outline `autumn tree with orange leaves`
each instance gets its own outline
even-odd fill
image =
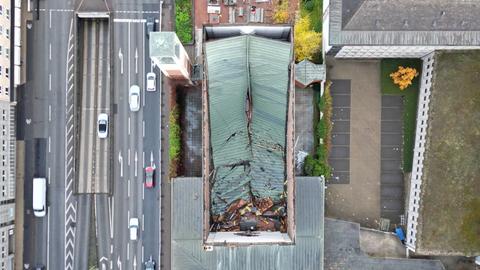
[[[415,68],[399,66],[397,71],[390,74],[390,76],[393,80],[393,83],[399,86],[400,90],[404,90],[412,84],[414,78],[418,76],[419,74]]]

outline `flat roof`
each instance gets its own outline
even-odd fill
[[[480,239],[478,235],[480,224],[474,217],[474,212],[478,216],[480,209],[480,81],[480,50],[458,52],[444,51],[435,53],[434,68],[429,108],[429,119],[423,165],[422,188],[417,232],[416,251],[420,253],[431,254],[461,254],[467,256],[480,255]]]

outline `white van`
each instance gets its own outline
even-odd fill
[[[44,178],[34,178],[33,181],[33,207],[34,215],[37,217],[44,217],[46,214],[46,193],[47,189],[46,184],[46,179]]]
[[[130,240],[137,240],[138,238],[138,232],[139,222],[138,218],[130,218],[129,225],[130,236]]]

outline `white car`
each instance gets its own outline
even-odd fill
[[[100,138],[107,138],[108,134],[108,114],[104,113],[102,113],[98,115],[97,125],[98,127],[97,131],[99,139]]]
[[[147,72],[146,78],[147,82],[146,89],[148,91],[156,91],[156,74],[152,72],[148,73]]]
[[[129,102],[130,110],[136,112],[134,111],[139,111],[140,107],[140,87],[137,85],[132,85],[129,90]]]
[[[138,238],[138,234],[139,222],[138,218],[131,218],[129,222],[129,228],[130,240],[137,240]]]

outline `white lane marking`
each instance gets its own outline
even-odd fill
[[[144,247],[142,243],[142,257],[140,258],[144,258]]]
[[[120,164],[120,177],[123,177],[123,158],[121,154],[121,151],[119,151],[118,160]]]
[[[135,48],[135,56],[134,54],[135,60],[135,73],[138,74],[138,50],[139,49]]]
[[[130,149],[128,149],[128,164],[130,167]]]
[[[131,66],[130,51],[130,38],[131,40],[130,33],[130,29],[131,27],[129,22],[128,24],[128,87],[132,86],[131,85],[131,78],[130,70]]]
[[[112,197],[112,225],[111,234],[111,238],[113,239],[114,230],[115,226],[114,228],[113,224],[114,219],[115,221],[114,216],[115,210],[115,206],[114,201],[115,203],[114,197]]]
[[[142,231],[144,231],[144,214],[142,214]]]
[[[97,215],[97,197],[98,196],[94,195],[94,217],[96,221],[98,220]],[[95,226],[95,235],[98,239],[98,226]]]
[[[48,179],[48,184],[50,185],[51,172],[51,168],[49,166],[48,169],[48,177],[47,175]]]
[[[120,47],[118,55],[120,62],[120,73],[123,74],[123,54],[121,49]]]
[[[145,63],[145,25],[142,25],[142,72],[145,73],[144,71]],[[146,80],[145,76],[142,75],[143,89],[145,89],[145,84]],[[145,107],[145,99],[146,91],[143,91],[143,103]]]
[[[130,117],[128,117],[128,135],[132,134],[131,133],[131,123],[130,125],[131,121],[130,123]]]
[[[112,196],[112,200],[108,200],[109,219],[110,236],[112,239],[113,237],[113,216],[112,218],[113,212],[113,198]]]
[[[51,60],[51,43],[49,43],[49,60]]]
[[[113,253],[113,244],[111,244],[110,247],[110,253],[114,254]]]
[[[51,80],[52,82],[51,78],[51,74],[49,74],[49,91],[53,90],[52,89],[52,85]]]
[[[143,152],[143,164],[142,162],[143,166],[142,168],[143,168],[147,167],[145,165],[145,152]]]
[[[51,30],[52,22],[52,10],[50,10],[49,13],[49,27]]]
[[[50,207],[48,207],[47,210],[47,269],[51,269],[49,267],[49,260],[50,242]]]
[[[128,198],[129,196],[130,198],[130,186],[131,182],[129,178],[128,180],[127,193]]]
[[[130,246],[128,241],[127,246],[127,262],[129,259],[129,252]]]
[[[135,177],[137,177],[138,173],[137,175],[138,164],[138,160],[137,153],[135,150]]]
[[[144,200],[145,196],[144,197],[145,192],[145,188],[142,188],[142,200]]]
[[[48,119],[50,123],[51,121],[51,105],[49,105],[48,110]]]
[[[48,151],[50,154],[51,150],[51,138],[49,135],[48,140]]]
[[[145,136],[145,121],[142,121],[142,132],[144,138]],[[145,103],[144,104],[145,106]]]
[[[120,18],[114,18],[114,20],[112,21],[119,23],[142,23],[146,22],[146,19],[136,19]]]

